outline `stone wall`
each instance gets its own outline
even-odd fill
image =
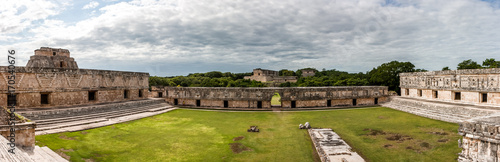
[[[490,69],[473,69],[457,70],[439,71],[425,72],[405,73],[401,73],[400,78],[401,96],[419,98],[438,100],[480,104],[489,104],[498,105],[500,102],[500,68],[494,68]]]
[[[358,87],[264,87],[260,88],[254,87],[249,88],[205,87],[165,87],[166,102],[176,105],[188,106],[209,107],[247,108],[271,108],[270,100],[275,93],[279,93],[281,97],[282,107],[286,108],[317,107],[351,106],[366,105],[373,105],[387,101],[388,91],[386,86],[360,86]]]
[[[461,123],[459,129],[459,134],[463,136],[462,140],[460,141],[458,146],[462,148],[462,152],[459,155],[458,161],[469,162],[481,161],[488,162],[499,162],[500,160],[500,115],[471,120]]]
[[[102,70],[80,69],[48,68],[40,68],[16,67],[15,90],[17,101],[17,107],[23,108],[65,106],[104,103],[131,100],[144,99],[148,97],[148,84],[149,73],[127,72]],[[7,84],[9,75],[7,66],[0,66],[0,101],[0,106],[7,106]],[[88,97],[94,93],[95,99],[91,101]],[[46,103],[42,103],[42,95],[47,98]]]

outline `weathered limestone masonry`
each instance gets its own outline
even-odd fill
[[[271,99],[275,93],[279,93],[281,97],[281,107],[286,108],[328,107],[341,106],[374,105],[388,101],[388,90],[386,86],[359,86],[357,87],[262,87],[247,87],[243,88],[227,87],[165,87],[166,91],[166,101],[171,104],[183,106],[204,107],[246,108],[271,108]]]
[[[266,82],[272,82],[270,81],[277,83],[291,82],[295,82],[297,81],[297,77],[295,76],[279,76],[279,72],[277,71],[270,70],[257,68],[253,70],[253,75],[251,76],[245,76],[244,79],[257,80],[255,81]]]
[[[400,78],[401,96],[408,97],[429,99],[436,100],[461,102],[466,103],[483,104],[500,105],[500,68],[493,68],[491,69],[472,69],[458,70],[438,71],[426,72],[404,73],[400,73]]]
[[[147,99],[149,73],[112,71],[104,70],[79,69],[73,59],[69,57],[69,51],[62,49],[43,48],[35,50],[35,54],[28,63],[27,67],[16,67],[16,92],[17,108],[53,107],[58,106],[66,106],[104,103],[142,99]],[[0,66],[0,102],[0,106],[7,107],[7,83],[9,74],[7,66]],[[60,68],[56,65],[62,65]]]
[[[445,118],[452,122],[456,121],[460,122],[459,134],[463,136],[463,140],[459,141],[459,145],[462,149],[457,161],[475,162],[479,161],[492,162],[500,162],[500,156],[500,68],[494,68],[492,69],[474,69],[442,71],[407,73],[401,73],[400,78],[401,96],[406,98],[397,97],[387,104],[387,106],[419,115],[447,121]]]
[[[499,115],[486,117],[467,121],[460,124],[459,134],[463,136],[462,141],[459,141],[459,146],[463,149],[459,156],[458,161],[469,162],[475,162],[479,161],[484,162],[500,162],[500,113]]]

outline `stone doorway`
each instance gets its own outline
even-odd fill
[[[271,100],[271,107],[282,107],[281,98],[280,94],[276,92],[276,94],[275,92]]]

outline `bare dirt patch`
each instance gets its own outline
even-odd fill
[[[89,133],[85,131],[81,131],[80,133],[86,135],[84,134],[88,134]]]
[[[449,139],[439,139],[438,142],[445,142],[449,141]]]
[[[70,156],[65,154],[65,152],[72,152],[75,150],[71,149],[67,150],[63,148],[56,150],[55,152],[62,157],[67,160],[70,160],[71,157]]]
[[[397,134],[391,134],[387,137],[386,138],[387,140],[394,141],[399,141],[412,140],[413,138],[409,136],[405,135]]]
[[[448,133],[446,132],[429,132],[430,134],[443,135],[448,135]]]
[[[244,139],[244,137],[242,136],[237,137],[233,138],[233,141],[238,141]]]
[[[382,116],[378,116],[379,119],[388,119],[390,117]]]
[[[376,136],[379,135],[385,135],[386,133],[384,131],[380,130],[378,130],[366,128],[367,129],[362,130],[365,131],[369,131],[366,135]]]
[[[61,139],[70,140],[75,140],[75,138],[73,137],[67,137],[66,135],[62,134],[58,137]]]
[[[384,145],[384,148],[389,148],[393,146],[392,144],[388,144]]]
[[[229,144],[231,149],[233,153],[237,154],[242,152],[245,151],[249,151],[253,150],[249,148],[240,143],[231,143]]]

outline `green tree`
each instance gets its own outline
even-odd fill
[[[279,76],[295,76],[295,72],[294,71],[286,70],[288,69],[283,69],[279,71]]]
[[[444,67],[443,66],[442,71],[450,70],[448,66]]]
[[[495,59],[493,58],[489,58],[491,59],[487,59],[482,63],[483,67],[488,68],[499,68],[500,66],[500,61],[495,61]]]
[[[459,63],[457,69],[479,69],[483,67],[477,63],[478,62],[473,61],[470,59],[468,60],[464,60],[463,62]]]
[[[415,66],[410,62],[406,62],[390,61],[392,62],[382,64],[376,68],[373,68],[369,73],[368,71],[369,79],[369,84],[374,85],[379,85],[388,86],[389,90],[393,90],[399,93],[400,93],[399,82],[400,82],[399,77],[399,73],[410,72],[415,72]],[[420,71],[424,71],[426,70],[420,69],[418,70]]]

